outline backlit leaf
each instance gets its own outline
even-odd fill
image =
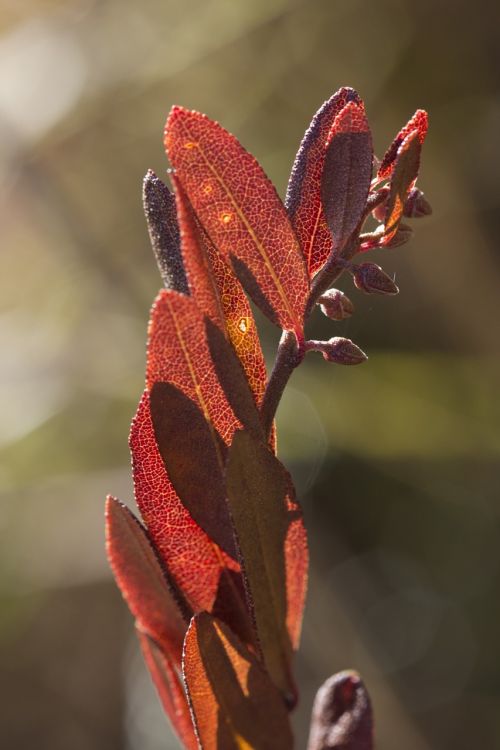
[[[256,436],[263,437],[263,429],[259,413],[241,362],[230,342],[226,340],[223,334],[210,320],[206,319],[205,324],[207,340],[212,360],[217,376],[232,409],[237,419],[242,424]]]
[[[402,217],[406,198],[413,186],[418,175],[420,165],[421,145],[418,131],[414,130],[407,136],[399,147],[394,168],[391,179],[389,196],[387,200],[383,244],[388,244],[396,234]]]
[[[373,719],[370,699],[363,683],[358,674],[352,671],[344,671],[329,678],[318,690],[314,703],[312,716],[308,750],[373,750]]]
[[[332,249],[332,237],[324,213],[321,200],[321,183],[326,153],[328,135],[336,117],[346,104],[351,101],[362,103],[355,89],[345,87],[340,89],[328,100],[318,110],[304,136],[295,159],[288,185],[285,202],[293,227],[301,245],[309,273],[311,277],[324,265]]]
[[[225,445],[196,404],[181,391],[170,383],[158,382],[153,385],[150,394],[150,409],[157,444],[171,482],[180,498],[192,517],[214,542],[232,557],[236,558],[234,538],[226,500],[223,473],[225,457]]]
[[[199,406],[206,419],[220,435],[226,444],[231,438],[233,433],[240,425],[231,408],[220,384],[212,361],[206,337],[204,318],[194,301],[190,298],[168,290],[162,290],[157,297],[153,306],[149,329],[147,372],[146,378],[148,390],[157,382],[168,382],[174,385]]]
[[[234,136],[204,115],[174,106],[167,121],[165,131],[165,145],[169,158],[196,213],[213,242],[228,260],[237,259],[237,273],[243,273],[246,280],[254,279],[247,291],[254,296],[254,300],[273,321],[288,330],[294,330],[301,336],[308,286],[308,278],[300,247],[293,231],[285,209],[275,189],[256,160],[241,145]]]
[[[149,394],[146,390],[142,397],[131,427],[130,438],[136,501],[149,533],[175,581],[194,611],[212,608],[216,595],[221,570],[228,566],[238,570],[238,565],[220,551],[196,523],[177,495],[168,476],[155,439],[150,410]]]
[[[297,650],[299,646],[303,614],[307,589],[309,555],[306,530],[301,509],[295,497],[294,489],[290,478],[288,485],[287,500],[289,523],[285,539],[286,596],[287,606],[286,623],[293,650]]]
[[[195,522],[175,491],[167,473],[156,442],[150,413],[149,392],[145,391],[131,426],[130,440],[136,501],[154,544],[165,563],[173,579],[194,612],[205,610],[217,612],[224,607],[232,627],[248,641],[247,617],[239,564],[221,550]]]
[[[158,693],[163,708],[183,745],[186,750],[198,750],[198,743],[195,733],[187,700],[181,680],[175,668],[162,651],[147,634],[138,629],[137,632],[143,655]]]
[[[195,548],[192,553],[182,554],[179,550],[189,550],[192,540],[183,537],[190,532],[181,526],[172,537],[172,525],[180,523],[175,517],[184,499],[174,488],[157,446],[152,423],[149,397],[143,409],[145,436],[153,445],[153,460],[159,459],[162,469],[159,488],[155,486],[156,476],[151,480],[152,467],[140,446],[131,444],[136,482],[137,501],[155,544],[165,558],[168,568],[184,593],[186,584],[191,595],[195,592],[194,612],[203,608],[213,612],[219,603],[231,613],[230,623],[237,633],[245,639],[249,639],[247,610],[241,596],[241,580],[239,576],[239,565],[211,539],[210,544],[215,555],[206,560],[207,547]],[[240,425],[231,408],[217,376],[211,357],[206,336],[205,321],[193,299],[168,290],[162,290],[153,307],[149,330],[147,376],[147,387],[150,391],[156,383],[170,383],[192,401],[201,412],[214,436],[219,435],[225,443],[229,442],[234,432]],[[197,532],[202,530],[185,507],[187,515],[183,517],[183,524],[188,520],[195,525]],[[196,559],[201,550],[204,560],[200,566]],[[222,588],[226,593],[226,603],[219,595]],[[166,495],[162,510],[162,501],[158,488]],[[193,539],[200,541],[199,533],[195,533]],[[204,564],[208,564],[210,570],[204,571]],[[203,503],[203,497],[198,497],[198,503]],[[166,456],[167,444],[162,451]]]
[[[205,248],[210,260],[212,270],[219,290],[228,336],[241,362],[257,405],[261,405],[267,382],[266,366],[260,343],[258,332],[251,308],[241,284],[228,264],[222,257],[207,234],[200,225],[202,235]]]
[[[174,664],[180,665],[183,640],[187,626],[162,567],[150,542],[145,530],[129,509],[113,497],[108,497],[106,503],[106,542],[108,558],[119,587],[141,629],[155,639]]]
[[[230,405],[233,405],[246,426],[255,433],[261,434],[260,418],[241,365],[230,344],[216,325],[201,316],[194,301],[170,292],[164,292],[158,297],[151,320],[148,354],[148,384],[150,388],[150,408],[156,440],[168,474],[176,492],[196,522],[221,548],[234,557],[235,548],[225,495],[223,472],[225,461],[225,445],[219,432],[229,438],[234,430],[241,424]]]
[[[240,283],[228,263],[224,260],[196,217],[177,177],[172,175],[176,191],[178,219],[180,225],[181,247],[188,279],[190,292],[201,312],[209,317],[212,322],[219,327],[230,340],[240,359],[257,404],[261,404],[267,381],[266,368],[252,311]]]
[[[291,643],[287,628],[287,605],[285,543],[288,527],[288,517],[287,500],[289,477],[279,461],[262,441],[257,440],[246,431],[237,431],[234,436],[228,455],[226,480],[228,500],[242,562],[249,606],[253,611],[257,634],[266,667],[271,677],[291,705],[294,701],[295,689],[290,673]]]
[[[321,187],[322,203],[326,219],[332,235],[334,251],[339,252],[358,225],[365,209],[371,180],[373,155],[372,138],[363,105],[351,100],[338,114],[329,133]]]
[[[180,249],[179,231],[176,215],[175,198],[168,188],[156,175],[153,171],[149,169],[143,181],[143,205],[152,246],[165,287],[188,295],[188,285]]]
[[[291,750],[293,742],[288,716],[281,696],[258,661],[224,623],[202,612],[192,620],[185,640],[183,666],[183,672],[201,746],[206,750]]]
[[[201,313],[207,316],[222,329],[225,330],[225,319],[218,288],[207,253],[204,247],[199,226],[192,208],[176,175],[172,173],[171,178],[175,187],[175,196],[177,211],[177,218],[180,231],[180,239],[182,256],[188,280],[189,290]]]
[[[408,122],[399,132],[387,150],[380,164],[377,175],[377,182],[389,177],[393,172],[397,154],[400,146],[406,137],[414,130],[418,130],[418,140],[422,146],[428,130],[428,116],[426,110],[417,110]]]

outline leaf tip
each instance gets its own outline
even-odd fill
[[[109,553],[110,543],[110,539],[114,526],[119,518],[121,516],[125,513],[130,513],[130,512],[127,506],[111,494],[107,494],[105,501],[105,514],[106,534],[106,544]]]

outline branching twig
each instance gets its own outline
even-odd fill
[[[261,416],[265,432],[269,436],[278,406],[286,386],[294,370],[302,361],[305,353],[298,350],[297,341],[294,333],[285,331],[280,340],[272,372],[266,390],[261,409]],[[359,245],[359,227],[357,227],[351,238],[347,241],[343,250],[333,255],[320,272],[314,277],[305,313],[305,321],[309,318],[320,296],[337,281],[346,268],[346,261],[350,260],[357,252]]]

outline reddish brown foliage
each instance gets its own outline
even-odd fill
[[[363,103],[355,90],[342,88],[320,108],[303,139],[291,174],[285,206],[257,161],[221,125],[196,112],[174,107],[165,126],[165,144],[172,168],[173,193],[150,171],[144,180],[144,205],[151,240],[165,286],[153,305],[148,332],[146,383],[130,432],[135,493],[144,526],[117,500],[108,498],[106,517],[107,548],[111,567],[136,622],[141,647],[164,708],[186,748],[287,750],[294,744],[287,715],[297,698],[292,672],[292,652],[298,648],[307,582],[308,548],[303,518],[290,477],[276,456],[272,420],[286,381],[308,351],[320,351],[327,361],[353,366],[367,357],[352,340],[335,336],[326,341],[304,340],[304,321],[318,303],[333,322],[352,315],[355,307],[344,293],[328,287],[347,269],[362,292],[388,295],[399,291],[392,280],[376,263],[352,264],[353,256],[374,247],[395,247],[408,240],[412,232],[400,219],[430,214],[430,206],[415,185],[427,126],[427,114],[419,109],[390,146],[373,181],[372,138]],[[371,708],[360,678],[350,673],[335,677],[319,692],[310,748],[337,747],[368,750],[372,747]],[[269,383],[255,321],[247,294],[284,333]],[[370,212],[381,224],[374,233],[360,234]]]

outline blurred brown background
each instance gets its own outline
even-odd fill
[[[283,195],[297,143],[315,110],[339,85],[354,85],[365,99],[379,155],[417,106],[429,109],[431,122],[420,183],[434,206],[434,216],[415,225],[416,237],[409,246],[374,257],[395,275],[403,293],[393,300],[352,294],[358,313],[342,327],[317,317],[313,334],[329,336],[341,330],[369,352],[370,361],[358,370],[329,366],[313,355],[294,377],[280,412],[280,454],[293,471],[308,518],[312,557],[311,584],[298,669],[303,698],[297,717],[297,747],[304,747],[312,696],[322,679],[346,666],[360,669],[374,699],[379,750],[460,750],[500,748],[500,601],[499,412],[500,338],[498,334],[500,117],[500,14],[498,3],[432,0],[250,0],[3,0],[0,7],[1,376],[0,475],[1,492],[0,745],[7,750],[155,750],[175,748],[134,644],[131,620],[110,578],[103,552],[103,497],[109,490],[131,504],[127,431],[143,382],[145,335],[149,305],[160,284],[146,235],[140,200],[141,179],[148,166],[163,174],[162,128],[172,102],[203,110],[232,130],[259,159]],[[265,341],[271,358],[276,336]]]

